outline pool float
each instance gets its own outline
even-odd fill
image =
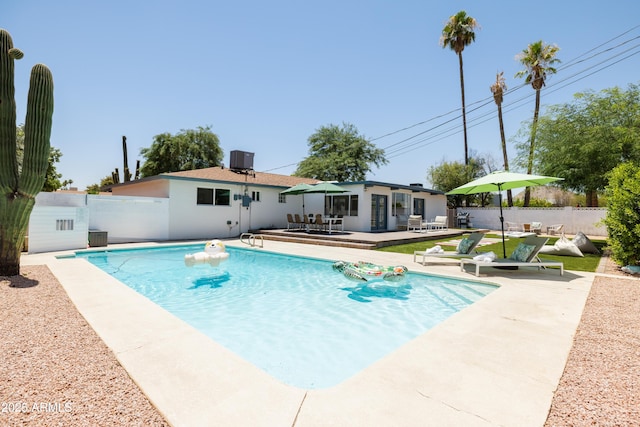
[[[186,266],[191,267],[200,264],[208,264],[214,267],[218,266],[222,262],[226,260],[229,256],[226,250],[224,243],[218,240],[207,241],[203,252],[199,252],[185,255],[184,260]]]
[[[342,261],[338,261],[333,264],[333,269],[342,273],[348,278],[355,281],[364,282],[374,279],[382,279],[386,281],[396,282],[404,280],[405,274],[408,270],[405,266],[382,266],[362,261],[353,263]]]

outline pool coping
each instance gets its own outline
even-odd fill
[[[165,418],[174,426],[207,425],[261,426],[390,425],[460,425],[479,426],[502,425],[539,426],[544,424],[595,274],[569,271],[560,277],[556,270],[541,271],[528,269],[505,272],[493,271],[478,278],[467,272],[461,272],[456,260],[440,260],[443,264],[424,266],[413,262],[412,255],[357,249],[268,241],[262,250],[334,260],[356,261],[363,260],[385,265],[405,264],[412,271],[434,274],[500,285],[499,289],[338,385],[327,389],[305,390],[283,384],[218,344],[118,281],[82,259],[58,259],[54,256],[72,252],[23,255],[22,264],[46,264],[61,283],[78,309]],[[226,240],[228,246],[247,247],[238,240]],[[137,245],[111,245],[116,248],[141,245]]]

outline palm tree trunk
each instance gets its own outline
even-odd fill
[[[505,135],[504,128],[502,111],[501,104],[497,104],[498,112],[499,124],[501,139],[502,146],[504,167],[505,171],[509,170]],[[512,194],[511,190],[507,190],[507,196],[508,206],[512,208],[513,204]]]
[[[463,125],[464,141],[464,145],[465,165],[469,165],[468,151],[467,132],[466,119],[465,96],[464,86],[463,65],[462,52],[458,53],[459,61],[460,82],[461,88],[462,112]]]
[[[531,138],[529,154],[527,170],[528,175],[532,173],[534,156],[535,140],[537,128],[539,112],[540,102],[540,91],[538,88],[536,92],[534,115],[531,131]],[[530,200],[530,187],[526,187],[524,201],[523,206],[528,208]]]

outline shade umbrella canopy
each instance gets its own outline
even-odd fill
[[[496,171],[454,189],[447,193],[448,195],[461,194],[473,194],[497,191],[503,191],[516,188],[528,187],[542,185],[564,179],[562,178],[516,173],[505,171]]]
[[[283,194],[302,195],[302,209],[303,217],[305,214],[305,210],[304,195],[305,191],[312,188],[313,186],[309,184],[304,183],[300,183],[283,191],[280,193]]]
[[[496,171],[449,191],[446,195],[465,195],[498,191],[499,197],[500,216],[503,250],[503,257],[506,258],[506,254],[504,230],[504,220],[502,208],[502,191],[517,188],[544,185],[555,181],[562,180],[563,178],[516,173],[505,171]]]
[[[321,182],[311,187],[312,188],[305,191],[305,193],[325,193],[325,204],[326,202],[326,194],[336,194],[348,192],[349,190],[344,189],[344,188],[330,182]]]
[[[312,185],[304,183],[300,183],[281,192],[281,194],[294,194],[292,195],[302,194],[307,190],[313,187]]]
[[[350,191],[345,189],[344,188],[330,182],[320,182],[304,192],[305,193],[323,193],[327,194],[332,193],[342,193]]]

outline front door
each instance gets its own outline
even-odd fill
[[[419,198],[414,198],[413,201],[413,215],[420,215],[423,219],[424,217],[424,213],[425,199]]]
[[[387,229],[387,195],[380,195],[372,194],[371,199],[371,231],[381,231]]]

